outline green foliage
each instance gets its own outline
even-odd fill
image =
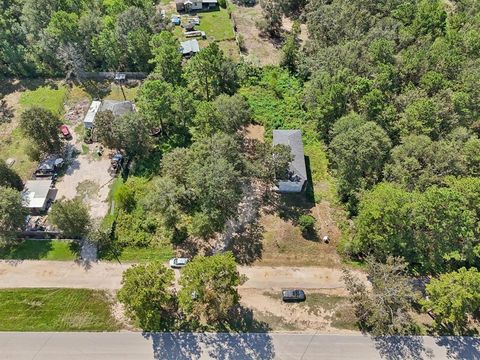
[[[20,126],[25,136],[31,139],[34,145],[41,153],[48,154],[57,153],[61,147],[61,143],[59,135],[59,130],[60,120],[51,111],[38,107],[33,107],[21,113]]]
[[[134,265],[125,271],[122,278],[122,286],[116,295],[121,303],[122,301],[128,315],[136,319],[139,326],[145,331],[157,331],[166,329],[170,318],[170,314],[174,307],[174,298],[171,289],[173,285],[174,278],[174,274],[172,270],[168,269],[160,262],[153,262],[146,264]]]
[[[188,79],[188,88],[199,97],[208,101],[211,100],[223,92],[224,93],[232,94],[236,90],[237,84],[235,65],[228,59],[224,55],[222,51],[216,43],[211,43],[199,53],[188,61],[185,71],[185,78]]]
[[[408,192],[396,186],[389,184],[380,184],[363,196],[359,206],[359,215],[355,221],[357,232],[349,250],[354,254],[371,254],[381,260],[385,260],[389,255],[402,256],[414,268],[423,272],[438,272],[453,267],[478,263],[476,252],[472,252],[478,232],[478,211],[475,202],[479,179],[471,179],[451,180],[448,188],[429,187],[424,193]],[[464,192],[463,187],[469,190]]]
[[[372,122],[366,122],[361,125],[355,120],[346,127],[343,132],[336,134],[330,145],[332,161],[337,170],[337,175],[339,178],[339,185],[338,189],[341,199],[348,203],[350,212],[355,214],[358,195],[358,191],[370,188],[382,178],[382,172],[383,166],[389,154],[391,142],[384,130],[376,124]]]
[[[9,242],[15,239],[18,231],[20,230],[24,223],[25,217],[27,213],[24,207],[20,192],[10,187],[0,186],[0,242]]]
[[[146,152],[150,145],[150,138],[148,129],[143,118],[137,113],[127,113],[115,119],[112,128],[112,141],[117,149],[122,150],[129,156],[133,158],[140,156]]]
[[[307,233],[312,232],[315,230],[315,223],[316,221],[314,217],[310,215],[306,214],[299,216],[298,223],[298,225],[303,233]]]
[[[457,271],[443,274],[437,279],[432,279],[430,283],[426,285],[426,292],[429,297],[421,302],[426,310],[431,311],[435,317],[435,324],[438,326],[444,326],[455,335],[462,335],[469,330],[469,321],[471,318],[476,319],[478,309],[480,305],[480,274],[476,268],[461,268]]]
[[[71,200],[61,199],[56,201],[52,206],[49,215],[49,219],[62,233],[65,238],[72,239],[83,239],[88,233],[91,222],[88,208],[81,199],[76,198]]]
[[[153,36],[150,43],[153,55],[153,58],[149,61],[155,65],[154,72],[158,74],[166,81],[172,84],[176,84],[180,83],[182,76],[182,55],[178,50],[180,46],[178,41],[171,32],[163,31],[162,32]]]
[[[235,260],[232,253],[228,252],[223,254],[218,254],[206,257],[195,257],[182,271],[180,281],[181,289],[178,294],[179,307],[189,320],[198,321],[200,324],[205,325],[220,321],[225,320],[230,310],[238,304],[239,298],[237,287],[240,283],[240,276],[237,270]]]

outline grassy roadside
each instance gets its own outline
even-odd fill
[[[34,289],[0,289],[0,331],[115,331],[120,330],[120,326],[111,313],[111,304],[108,295],[103,291],[84,289]]]
[[[73,249],[73,245],[71,241],[47,240],[25,240],[12,246],[0,247],[0,259],[13,260],[57,260],[68,261],[75,260],[77,256]]]

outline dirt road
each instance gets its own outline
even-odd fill
[[[0,261],[0,288],[29,287],[60,287],[105,289],[114,290],[119,288],[123,271],[132,265],[105,262],[91,263],[88,267],[81,263],[58,261],[26,261]],[[269,289],[276,290],[284,288],[299,287],[306,289],[342,289],[341,271],[332,269],[315,267],[296,268],[278,267],[239,267],[240,273],[245,275],[249,278],[239,289]]]

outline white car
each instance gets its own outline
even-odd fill
[[[169,261],[170,268],[181,268],[187,265],[187,264],[189,260],[188,258],[174,258]]]

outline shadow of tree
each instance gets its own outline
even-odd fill
[[[248,265],[254,262],[254,261],[262,258],[263,246],[262,242],[263,238],[264,228],[259,222],[257,217],[254,223],[248,225],[242,233],[234,235],[227,250],[232,251],[233,254],[237,262],[242,265]]]
[[[199,359],[202,351],[200,347],[197,334],[188,332],[177,332],[173,333],[143,333],[144,338],[152,340],[152,343],[154,359],[168,360]]]
[[[394,360],[402,360],[406,359],[419,360],[429,359],[433,358],[433,350],[425,348],[424,343],[422,338],[417,336],[381,336],[379,337],[373,337],[374,344],[380,355],[383,359]]]
[[[457,359],[480,359],[480,339],[472,337],[464,337],[460,336],[450,337],[444,336],[446,337],[439,337],[435,340],[437,345],[445,348],[447,353],[448,358]]]
[[[273,359],[275,356],[274,348],[271,336],[266,333],[206,333],[201,335],[202,343],[206,344],[209,358],[216,359],[233,359],[237,360],[250,359],[260,359],[264,360]]]

